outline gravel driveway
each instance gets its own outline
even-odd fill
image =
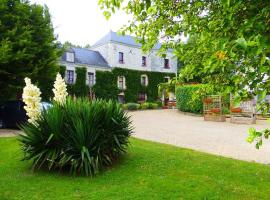
[[[234,124],[227,122],[204,122],[203,117],[191,116],[182,114],[176,110],[154,110],[150,111],[143,111],[129,112],[133,121],[133,125],[135,128],[135,132],[132,136],[139,138],[169,144],[201,151],[247,161],[253,161],[263,163],[270,164],[270,141],[265,141],[260,151],[255,148],[254,144],[250,144],[246,142],[248,127],[254,127],[260,130],[265,128],[269,128],[270,124],[263,120],[258,120],[256,125],[246,125]]]

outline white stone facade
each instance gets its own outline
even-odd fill
[[[121,68],[137,70],[144,71],[150,71],[168,73],[176,73],[177,69],[177,60],[174,56],[171,50],[168,51],[164,58],[157,55],[158,51],[158,48],[160,48],[161,44],[157,44],[153,50],[147,54],[144,54],[141,49],[141,44],[136,43],[135,39],[131,36],[121,36],[114,32],[110,31],[109,33],[102,38],[94,45],[89,49],[72,47],[69,49],[62,55],[60,63],[66,67],[66,71],[65,78],[67,83],[72,84],[76,82],[76,67],[84,67],[87,69],[86,80],[86,85],[92,86],[95,84],[96,74],[96,70],[105,71],[109,71],[116,67]],[[148,83],[148,78],[146,77],[142,82]]]
[[[110,69],[106,68],[102,68],[98,66],[92,66],[81,64],[74,63],[68,62],[61,62],[61,65],[64,65],[66,67],[65,80],[68,84],[68,76],[67,74],[69,70],[74,72],[74,84],[76,81],[76,71],[75,73],[76,68],[81,67],[85,67],[87,69],[86,76],[86,84],[89,85],[89,81],[88,74],[89,72],[94,74],[93,75],[94,79],[93,80],[93,84],[95,84],[96,80],[96,72],[97,70],[102,71],[110,71]]]
[[[166,57],[169,61],[168,69],[164,65],[165,59],[157,55],[157,50],[153,50],[148,54],[142,53],[141,48],[137,46],[127,45],[129,44],[123,44],[112,41],[104,44],[98,45],[91,47],[91,50],[98,51],[105,59],[108,63],[110,67],[118,67],[122,68],[138,70],[147,71],[152,71],[163,72],[176,73],[177,69],[177,60],[170,51],[167,52]],[[123,63],[119,61],[119,52],[123,52]],[[142,58],[144,55],[146,58],[146,64],[144,67],[142,64]]]

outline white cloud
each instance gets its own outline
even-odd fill
[[[113,15],[109,21],[106,20],[101,11],[98,5],[98,0],[75,0],[77,1],[69,0],[29,0],[33,3],[42,4],[42,5],[46,4],[48,7],[52,16],[53,24],[55,28],[55,32],[58,36],[58,40],[62,42],[66,41],[70,41],[71,43],[80,45],[93,44],[104,35],[111,30],[116,31],[123,25],[127,23],[130,18],[122,10]]]

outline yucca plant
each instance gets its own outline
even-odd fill
[[[60,170],[68,170],[73,174],[80,174],[88,176],[93,176],[106,166],[111,165],[114,160],[118,159],[121,154],[126,152],[126,148],[128,144],[128,139],[132,131],[131,123],[130,119],[118,103],[111,101],[98,100],[91,102],[86,99],[78,99],[75,101],[68,99],[65,105],[61,105],[55,104],[50,108],[42,113],[40,117],[35,124],[27,123],[21,127],[24,133],[19,136],[20,141],[24,152],[24,159],[33,161],[33,169],[44,168]]]

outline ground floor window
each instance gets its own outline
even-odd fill
[[[147,100],[147,96],[146,93],[139,93],[138,100],[139,102],[143,102]]]
[[[125,88],[125,77],[123,76],[118,76],[118,81],[117,85],[118,83],[118,87],[120,90],[124,90]]]
[[[169,82],[170,81],[170,77],[164,77],[164,82]]]
[[[74,82],[74,70],[67,70],[67,75],[66,78],[67,76],[66,82],[67,80],[67,84],[73,84]]]
[[[118,102],[122,104],[126,103],[125,102],[124,94],[119,94],[118,97]]]
[[[147,75],[141,75],[141,85],[143,86],[147,86],[148,84],[148,79]]]
[[[89,86],[93,86],[94,84],[94,73],[90,72],[88,72],[88,82]]]

